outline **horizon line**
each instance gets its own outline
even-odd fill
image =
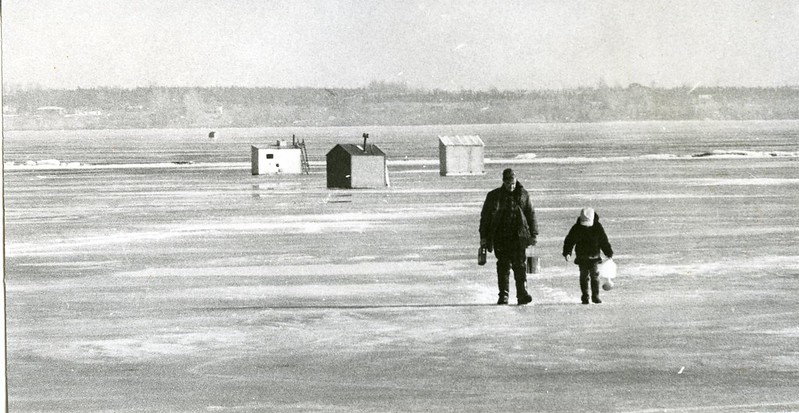
[[[593,85],[553,88],[535,88],[501,89],[493,87],[485,89],[448,89],[417,87],[412,87],[403,83],[391,82],[375,82],[365,86],[350,87],[342,86],[255,86],[233,85],[216,85],[212,86],[204,85],[189,86],[183,85],[140,85],[136,86],[98,85],[87,87],[82,86],[70,87],[58,87],[35,85],[19,85],[3,83],[4,94],[10,91],[70,91],[100,89],[119,89],[124,90],[147,89],[265,89],[288,90],[366,90],[395,89],[395,91],[420,92],[444,92],[449,93],[478,92],[490,93],[560,91],[582,90],[589,89],[597,90],[602,89],[628,89],[633,87],[657,90],[692,89],[691,91],[698,89],[799,89],[799,84],[760,86],[730,85],[693,85],[685,84],[678,86],[645,85],[635,82],[630,83],[626,86],[618,85],[611,86],[607,85],[601,86]]]

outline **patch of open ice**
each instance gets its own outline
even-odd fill
[[[688,185],[697,186],[720,186],[724,185],[731,186],[764,186],[787,185],[795,185],[799,184],[799,178],[717,178],[705,178],[701,179],[694,179],[687,182]]]
[[[534,153],[524,153],[516,156],[515,159],[533,159],[537,157],[538,156]]]
[[[373,256],[353,256],[348,258],[349,261],[372,261],[378,259],[378,256],[377,256],[371,255]]]
[[[95,236],[58,239],[50,239],[44,242],[26,243],[7,243],[6,248],[6,256],[39,255],[64,255],[76,252],[85,252],[87,248],[96,248],[127,243],[148,242],[188,236],[194,237],[213,232],[237,232],[267,234],[314,234],[334,232],[341,233],[361,233],[381,226],[392,221],[399,221],[411,218],[449,216],[460,209],[464,213],[473,213],[471,209],[456,207],[435,207],[424,210],[399,208],[386,212],[303,215],[290,215],[270,217],[269,221],[255,222],[249,217],[234,218],[227,222],[214,222],[192,223],[157,226],[150,230],[137,232],[126,232]]]
[[[641,264],[625,263],[623,259],[618,262],[618,277],[623,278],[631,276],[636,277],[692,276],[737,276],[748,273],[750,277],[755,277],[766,269],[794,268],[799,266],[799,256],[764,256],[753,258],[729,258],[721,262],[698,262],[683,263],[677,262],[673,264]]]
[[[23,164],[18,164],[12,161],[4,163],[4,170],[11,171],[17,170],[62,169],[125,169],[171,168],[186,168],[188,167],[199,168],[247,169],[251,167],[250,163],[246,162],[224,162],[202,163],[196,163],[192,161],[184,161],[153,163],[108,164],[90,164],[75,162],[54,162],[46,160],[44,161],[28,161]]]
[[[607,199],[608,200],[643,200],[650,199],[654,200],[663,199],[694,199],[717,198],[759,198],[763,195],[755,194],[750,195],[744,194],[736,194],[732,195],[726,194],[714,194],[706,193],[696,194],[674,193],[662,192],[664,193],[633,193],[607,193],[585,194],[571,194],[561,195],[565,198],[571,198],[593,200]]]
[[[671,154],[649,154],[645,155],[640,156],[642,159],[659,160],[670,160],[674,159],[679,158],[677,155]]]
[[[417,169],[407,170],[391,171],[391,174],[422,174],[426,173],[437,174],[441,172],[437,169],[431,169],[433,168],[429,169]]]
[[[245,335],[239,331],[231,329],[218,329],[206,332],[161,334],[152,337],[140,336],[128,338],[104,339],[85,341],[77,341],[70,343],[49,354],[54,356],[72,361],[78,360],[86,362],[102,362],[110,358],[130,362],[138,362],[144,360],[166,356],[195,354],[199,351],[241,342],[245,339]]]
[[[318,301],[340,297],[367,296],[376,296],[385,295],[389,292],[393,294],[412,295],[422,295],[429,291],[429,285],[419,284],[382,282],[377,281],[370,283],[340,283],[251,286],[234,286],[185,289],[170,293],[171,298],[210,299],[222,298],[232,300],[242,300],[255,299],[267,302],[273,302],[279,298],[301,297]]]
[[[64,239],[51,239],[46,242],[24,243],[8,243],[6,247],[6,256],[11,257],[26,255],[67,255],[76,251],[84,250],[89,247],[95,247],[107,245],[134,242],[147,242],[157,240],[161,240],[173,237],[178,235],[166,232],[160,232],[144,231],[146,232],[116,234],[101,236],[79,237]]]
[[[790,327],[779,330],[773,330],[759,331],[762,333],[766,334],[779,335],[787,337],[795,338],[799,338],[799,327]],[[797,363],[799,363],[799,359],[796,359]]]
[[[153,268],[145,270],[116,274],[125,277],[163,277],[242,276],[265,277],[302,274],[308,276],[343,276],[385,274],[387,269],[401,269],[403,274],[427,274],[440,272],[443,265],[449,265],[442,262],[412,261],[382,261],[358,262],[346,264],[335,264],[331,263],[300,265],[275,265],[219,267],[181,268]]]
[[[550,287],[542,284],[533,285],[533,289],[537,289],[540,290],[541,294],[534,294],[534,303],[538,302],[550,304],[553,303],[574,303],[576,294],[572,291],[566,291],[562,289]]]

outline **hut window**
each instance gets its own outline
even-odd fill
[[[266,159],[272,159],[274,158],[274,154],[266,154]]]

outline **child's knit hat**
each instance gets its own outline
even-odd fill
[[[580,213],[579,220],[580,224],[584,226],[589,227],[593,226],[595,214],[593,208],[583,208]]]

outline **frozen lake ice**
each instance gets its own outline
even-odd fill
[[[799,409],[799,355],[794,348],[799,331],[799,213],[799,121],[777,122],[684,122],[223,130],[213,142],[201,130],[7,132],[4,140],[9,403],[12,411],[242,411],[478,411],[514,409],[524,411],[685,411],[782,411]],[[533,305],[497,307],[493,257],[485,267],[475,265],[479,211],[486,193],[499,185],[501,169],[512,165],[534,201],[541,231],[537,252],[542,258],[543,272],[529,277]],[[583,205],[596,208],[612,242],[619,271],[614,290],[603,293],[603,305],[580,306],[577,268],[560,257],[562,240]],[[325,186],[324,153],[337,143],[359,143],[362,131],[388,154],[392,187],[375,190],[328,190]],[[310,175],[251,176],[248,146],[292,137],[305,138],[313,166]],[[439,177],[437,159],[438,134],[479,134],[486,143],[486,175],[467,177]]]

